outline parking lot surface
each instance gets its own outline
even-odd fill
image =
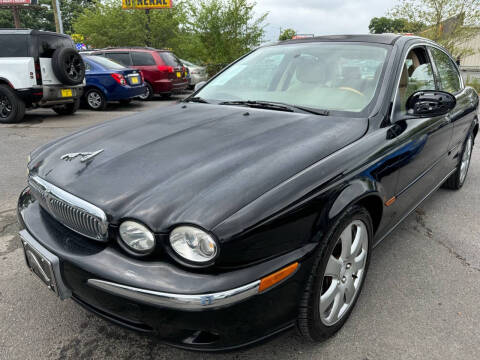
[[[156,100],[151,102],[135,102],[128,106],[110,106],[107,112],[80,111],[74,116],[60,117],[50,110],[36,110],[27,114],[25,123],[0,126],[0,359],[101,359],[105,358],[120,359],[311,359],[477,359],[480,352],[480,223],[478,216],[480,205],[480,146],[474,149],[470,172],[462,190],[456,192],[440,189],[427,200],[375,249],[366,283],[357,305],[345,327],[333,338],[323,344],[311,344],[304,341],[293,331],[286,332],[271,341],[246,350],[219,354],[203,354],[174,349],[142,335],[120,328],[90,314],[70,300],[63,302],[53,296],[47,288],[27,270],[17,234],[18,228],[15,211],[17,196],[25,186],[27,154],[34,148],[59,137],[98,123],[149,109],[158,109],[161,122],[161,107],[171,105],[173,101]]]

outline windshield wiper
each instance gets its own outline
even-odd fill
[[[221,105],[234,105],[247,106],[255,108],[261,108],[275,110],[293,112],[297,109],[303,111],[318,115],[326,116],[330,115],[329,114],[328,110],[313,109],[306,107],[278,102],[258,101],[247,100],[245,101],[225,101],[218,103]]]
[[[219,103],[219,105],[233,105],[246,106],[254,108],[260,108],[274,110],[291,112],[295,111],[290,106],[282,104],[270,102],[262,101],[254,101],[249,100],[245,101],[224,101]]]
[[[201,97],[195,96],[197,97],[191,97],[184,100],[182,101],[187,102],[205,103],[207,104],[210,103]]]

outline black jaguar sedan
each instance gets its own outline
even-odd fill
[[[366,277],[372,249],[439,186],[459,190],[465,182],[478,125],[478,95],[470,87],[465,87],[455,62],[443,48],[423,38],[393,35],[322,36],[261,46],[226,68],[185,100],[175,105],[107,122],[50,143],[32,152],[28,165],[28,185],[19,198],[18,213],[23,229],[20,233],[28,267],[60,298],[73,300],[98,315],[129,328],[148,333],[172,345],[197,350],[224,350],[248,345],[295,326],[308,340],[323,341],[341,328],[354,308]]]

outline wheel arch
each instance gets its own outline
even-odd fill
[[[95,85],[91,84],[89,84],[85,86],[83,93],[83,97],[86,97],[86,94],[91,90],[96,90],[101,91],[104,97],[107,98],[107,93],[105,89],[103,87],[96,84]]]
[[[375,234],[380,224],[383,214],[383,198],[376,182],[371,179],[357,179],[345,185],[335,198],[329,209],[328,216],[329,221],[333,220],[341,214],[348,208],[353,205],[358,205],[366,208],[372,218],[373,232]]]
[[[6,79],[7,78],[0,77],[0,84],[4,84],[10,86],[13,90],[14,88],[14,87],[11,82]]]

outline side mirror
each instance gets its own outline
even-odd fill
[[[416,117],[431,117],[445,115],[456,107],[456,100],[455,96],[447,92],[432,90],[422,90],[414,93],[408,98],[406,106],[407,114]]]
[[[206,83],[206,81],[202,81],[202,82],[197,83],[194,88],[194,90],[195,92],[201,89]]]

